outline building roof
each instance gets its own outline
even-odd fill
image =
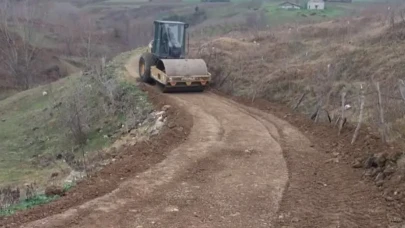
[[[316,3],[324,3],[324,0],[310,0],[307,2]]]
[[[278,5],[293,5],[298,7],[302,7],[299,5],[294,3],[288,2],[290,1],[286,1]]]

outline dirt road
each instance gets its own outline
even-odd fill
[[[211,93],[201,94],[182,94],[168,95],[189,111],[193,116],[193,127],[186,142],[171,152],[165,160],[147,171],[124,183],[116,190],[109,194],[91,201],[77,208],[73,208],[62,214],[28,224],[22,227],[68,227],[93,227],[255,227],[269,227],[275,218],[282,195],[288,179],[288,174],[281,148],[277,141],[279,137],[278,131],[272,123],[251,113],[239,106]],[[296,131],[298,147],[309,147],[309,142]]]
[[[333,180],[338,185],[346,187],[343,195],[335,191],[333,185],[328,191],[318,183],[313,183],[306,175],[306,166],[311,173],[314,166],[313,161],[308,162],[305,157],[316,159],[318,152],[308,138],[296,128],[283,120],[263,111],[245,106],[209,92],[197,94],[176,94],[164,95],[176,102],[193,116],[193,126],[187,140],[169,153],[166,159],[140,174],[125,181],[113,192],[61,213],[20,226],[25,228],[72,227],[90,228],[129,227],[133,228],[164,227],[188,228],[193,227],[223,227],[236,228],[281,227],[276,221],[288,217],[285,210],[303,215],[301,219],[307,217],[312,219],[309,224],[292,217],[295,227],[364,227],[355,222],[378,226],[385,223],[384,210],[377,210],[378,205],[367,202],[369,194],[358,190],[368,189],[363,183],[356,184],[357,179],[351,179],[346,183],[339,173],[334,173]],[[292,172],[287,169],[287,164],[283,156],[284,148],[297,156]],[[128,71],[132,76],[136,76],[136,71],[132,65],[127,65]],[[356,195],[363,198],[351,199],[351,190],[366,195]],[[344,221],[348,216],[352,223],[341,226],[339,222]],[[279,212],[281,202],[284,206],[282,213]],[[316,223],[318,218],[323,221],[320,226]],[[361,208],[353,215],[353,209]],[[283,195],[287,195],[289,199],[283,199]],[[300,181],[300,177],[308,178]],[[285,192],[287,185],[289,190]]]

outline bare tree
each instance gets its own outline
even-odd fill
[[[94,44],[93,37],[93,26],[92,22],[90,18],[85,18],[87,19],[83,19],[82,24],[81,39],[82,43],[84,46],[84,51],[82,54],[82,55],[85,59],[86,65],[90,65],[90,61],[92,57]]]
[[[80,22],[77,17],[78,16],[72,14],[67,17],[69,18],[61,18],[61,21],[64,20],[64,24],[63,22],[59,27],[60,30],[64,30],[59,34],[64,34],[63,40],[64,40],[66,50],[66,54],[69,55],[74,55],[76,50],[76,46],[78,31],[80,28]]]
[[[3,63],[7,66],[8,72],[14,77],[14,84],[22,89],[27,89],[33,84],[33,77],[35,74],[32,67],[36,56],[40,50],[37,46],[40,40],[35,30],[42,18],[46,15],[43,8],[35,1],[31,1],[25,0],[17,2],[9,0],[4,0],[0,2],[0,41],[5,44],[0,51],[4,59]]]
[[[67,126],[71,132],[75,143],[81,145],[86,144],[87,136],[85,132],[85,127],[87,120],[87,116],[85,110],[86,101],[83,100],[87,97],[83,93],[85,88],[77,83],[74,93],[70,97],[70,99],[66,99],[66,110],[63,111],[66,115],[66,122]]]
[[[73,145],[75,145],[71,147],[77,147],[81,150],[82,160],[80,163],[83,167],[85,172],[87,173],[87,168],[86,155],[83,147],[87,144],[89,124],[91,116],[91,112],[89,109],[89,93],[91,93],[90,88],[82,76],[78,81],[72,81],[73,84],[71,93],[64,97],[63,105],[60,108],[60,116],[61,126],[67,129],[69,134],[67,134],[67,141]],[[71,154],[73,154],[74,149],[72,148]]]
[[[316,79],[314,79],[318,81],[316,83],[318,86],[318,93],[317,104],[316,104],[314,113],[311,115],[311,119],[314,120],[315,123],[318,122],[320,111],[324,110],[327,114],[329,121],[331,122],[330,116],[329,115],[325,108],[329,105],[333,82],[334,76],[331,72],[331,66],[329,63],[327,66],[327,70],[326,77],[322,77],[322,74],[317,75]]]

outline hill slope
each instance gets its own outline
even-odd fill
[[[52,83],[19,93],[0,101],[0,136],[2,156],[0,163],[0,188],[10,184],[17,185],[36,182],[40,187],[50,182],[51,173],[59,173],[57,180],[64,179],[72,170],[84,171],[82,151],[90,153],[86,156],[90,164],[92,159],[97,160],[102,159],[104,155],[97,157],[93,152],[98,151],[111,144],[124,131],[128,131],[134,128],[138,128],[152,110],[152,106],[148,102],[144,94],[137,88],[122,81],[122,72],[121,68],[122,62],[126,60],[128,53],[124,53],[116,58],[105,67],[103,75],[92,75],[96,72],[90,72],[83,75],[77,74]]]

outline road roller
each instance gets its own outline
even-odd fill
[[[179,21],[174,21],[154,20],[154,38],[149,44],[147,50],[139,57],[139,76],[143,82],[153,84],[157,83],[163,92],[179,92],[183,91],[196,92],[203,92],[211,80],[211,75],[208,71],[206,63],[203,59],[193,59],[187,58],[188,51],[189,37],[186,32],[189,24]]]

